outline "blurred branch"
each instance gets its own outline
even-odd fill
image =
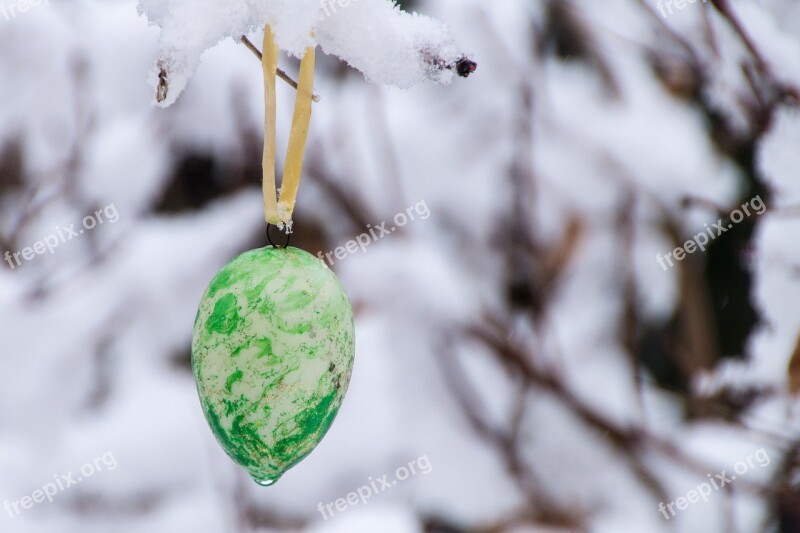
[[[637,300],[637,289],[635,271],[634,245],[636,238],[636,226],[634,222],[636,206],[636,196],[632,190],[628,188],[625,192],[616,224],[620,238],[620,244],[623,250],[618,263],[621,273],[622,295],[622,314],[620,318],[618,332],[619,343],[624,349],[629,361],[636,391],[636,397],[640,414],[644,412],[643,403],[642,371],[639,353],[640,312]]]
[[[645,464],[642,455],[648,451],[654,451],[671,459],[686,469],[694,472],[702,477],[715,470],[713,466],[700,461],[685,453],[680,447],[640,426],[619,423],[580,400],[554,373],[540,369],[529,362],[529,358],[509,341],[509,333],[498,329],[503,322],[487,317],[486,325],[474,324],[465,328],[464,333],[466,337],[476,340],[492,351],[502,362],[539,389],[549,392],[562,403],[586,425],[601,434],[608,436],[613,444],[632,462],[633,468],[649,489],[658,497],[663,498],[664,490],[660,483]],[[760,484],[743,478],[740,484],[737,479],[738,488],[757,493],[769,493],[769,488]]]
[[[484,413],[483,406],[479,405],[480,392],[472,386],[458,363],[452,348],[453,342],[444,342],[441,348],[443,352],[449,352],[451,356],[436,359],[442,366],[442,374],[467,420],[472,428],[480,437],[497,451],[500,459],[516,484],[525,496],[531,506],[530,518],[534,522],[573,528],[578,528],[581,524],[581,512],[572,506],[566,506],[561,504],[546,491],[547,483],[528,467],[522,455],[520,428],[530,387],[527,382],[521,383],[516,394],[514,411],[508,428],[497,427]]]
[[[306,163],[305,170],[309,180],[313,181],[329,195],[329,199],[338,207],[356,228],[366,228],[368,224],[377,220],[366,203],[355,195],[355,191],[346,189],[341,180],[335,179],[323,165],[323,160],[312,152]]]

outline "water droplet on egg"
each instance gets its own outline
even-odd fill
[[[272,485],[276,483],[280,478],[281,477],[277,477],[273,479],[265,479],[261,480],[259,479],[253,478],[256,483],[261,486],[267,487]]]

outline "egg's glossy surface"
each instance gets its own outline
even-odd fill
[[[218,441],[228,454],[260,484],[269,485],[314,449],[332,424],[348,387],[354,358],[354,329],[352,307],[338,280],[322,261],[299,249],[266,247],[244,253],[226,265],[211,282],[200,304],[194,328],[192,347],[192,367],[205,416]]]

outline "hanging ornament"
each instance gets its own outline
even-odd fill
[[[354,329],[352,308],[338,279],[321,260],[297,248],[270,246],[244,253],[227,264],[211,282],[200,303],[194,327],[192,346],[192,366],[203,411],[215,437],[228,455],[262,485],[271,485],[317,446],[333,422],[349,385],[354,356]],[[278,52],[271,29],[266,26],[262,54],[265,96],[265,143],[262,161],[265,222],[290,232],[310,120],[313,95],[314,49],[309,47],[301,61],[296,100],[280,198],[275,187],[275,163],[276,81]]]

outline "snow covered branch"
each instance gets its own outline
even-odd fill
[[[237,39],[268,24],[272,27],[278,44],[282,50],[299,57],[307,46],[319,45],[324,52],[338,57],[363,73],[370,81],[407,88],[428,80],[448,84],[455,74],[465,77],[472,73],[477,65],[458,49],[447,27],[434,19],[402,11],[392,0],[360,0],[334,10],[324,9],[317,0],[241,0],[223,3],[212,0],[140,0],[139,10],[154,25],[161,27],[160,56],[151,78],[161,105],[168,106],[177,99],[195,70],[203,52],[228,37]]]

